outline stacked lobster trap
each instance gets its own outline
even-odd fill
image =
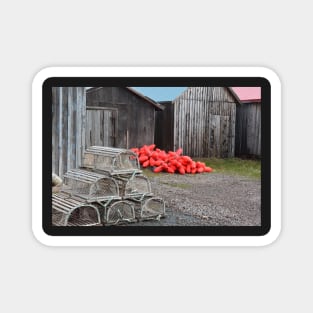
[[[92,146],[85,151],[81,168],[68,171],[64,176],[64,183],[59,193],[52,196],[53,224],[61,226],[80,226],[113,225],[153,219],[159,220],[160,218],[165,216],[165,205],[163,199],[154,196],[151,190],[151,186],[149,180],[142,173],[137,155],[131,150],[97,146]]]

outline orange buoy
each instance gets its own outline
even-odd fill
[[[184,175],[185,173],[185,169],[183,167],[179,167],[178,170],[180,174]]]
[[[149,160],[145,160],[147,161],[143,162],[142,166],[144,167],[148,167],[150,165],[150,161]]]
[[[143,163],[144,162],[148,160],[148,156],[144,155],[143,155],[139,157],[139,162]]]
[[[158,166],[160,167],[155,167],[153,171],[156,173],[158,173],[162,171],[163,170],[163,166]]]
[[[205,166],[204,171],[209,173],[212,172],[212,168],[210,167],[206,167]]]

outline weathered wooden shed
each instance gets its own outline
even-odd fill
[[[155,112],[163,108],[158,103],[129,87],[95,87],[87,90],[86,95],[86,146],[96,145],[123,148],[139,147],[145,144],[149,144],[154,143],[155,117]]]
[[[232,87],[233,90],[241,101],[241,105],[237,106],[236,119],[236,130],[235,151],[235,155],[241,157],[260,157],[261,155],[261,87]]]
[[[128,87],[97,87],[93,88],[77,87],[54,87],[52,90],[52,171],[58,175],[63,177],[67,170],[80,167],[84,150],[90,146],[96,145],[123,148],[128,148],[141,146],[145,144],[150,144],[154,142],[155,117],[155,111],[163,109],[160,105],[151,99]]]
[[[224,87],[189,87],[179,96],[171,102],[162,102],[165,108],[163,111],[157,113],[156,126],[156,143],[160,148],[168,150],[175,150],[180,147],[183,149],[183,153],[195,157],[234,157],[235,153],[235,134],[236,106],[240,103],[237,97],[230,88]]]
[[[86,96],[84,87],[53,87],[52,90],[52,171],[61,177],[69,169],[75,168],[80,165],[85,144],[85,127],[86,105]]]

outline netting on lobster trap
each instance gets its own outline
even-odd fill
[[[124,149],[115,148],[98,146],[92,146],[85,150],[83,160],[83,167],[91,169],[95,171],[101,171],[106,172],[111,175],[118,174],[126,173],[141,172],[140,167],[139,161],[136,153],[130,150]]]
[[[124,199],[141,198],[139,197],[150,196],[152,195],[150,182],[147,177],[141,174],[135,172],[131,175],[118,175],[114,176],[115,179],[119,186],[120,194]]]
[[[117,183],[113,178],[97,173],[80,169],[73,169],[64,174],[64,184],[62,187],[61,191],[70,195],[79,197],[83,199],[88,202],[103,201],[109,199],[120,199],[119,188]]]
[[[99,202],[97,204],[102,215],[103,219],[103,224],[106,225],[115,225],[136,222],[134,206],[132,203],[124,200],[112,200],[114,201],[102,202],[103,203]]]
[[[86,203],[77,200],[70,197],[67,197],[63,194],[52,194],[52,224],[55,226],[96,226],[101,225],[101,220],[99,211],[96,206]]]
[[[132,201],[135,205],[135,211],[136,219],[140,221],[149,220],[158,220],[163,217],[165,217],[165,203],[163,199],[162,198],[150,196],[151,197],[137,198],[139,199],[133,198]]]

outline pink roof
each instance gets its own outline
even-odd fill
[[[240,100],[240,101],[245,102],[260,102],[261,100],[261,87],[232,87],[233,90],[236,94]]]

